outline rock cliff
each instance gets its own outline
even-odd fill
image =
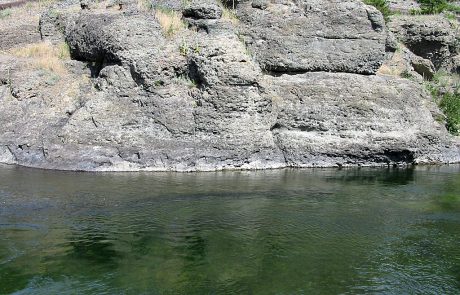
[[[216,1],[157,1],[125,4],[123,10],[107,8],[104,2],[92,4],[89,10],[80,10],[78,3],[65,2],[44,10],[39,23],[42,40],[53,44],[69,44],[71,60],[62,61],[62,68],[36,66],[31,57],[18,54],[17,44],[4,45],[6,53],[0,55],[0,162],[50,169],[97,171],[206,171],[226,169],[258,169],[288,167],[328,167],[398,165],[421,163],[460,163],[460,141],[445,130],[441,113],[426,90],[416,81],[376,73],[391,57],[396,49],[393,34],[407,43],[409,48],[439,68],[453,56],[453,37],[446,33],[432,41],[444,45],[436,56],[416,51],[418,40],[406,40],[415,34],[425,35],[424,27],[406,26],[395,22],[388,30],[380,11],[357,0],[271,0],[237,1],[235,12]]]

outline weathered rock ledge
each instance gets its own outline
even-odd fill
[[[53,73],[30,65],[30,59],[0,54],[0,162],[49,169],[96,171],[206,171],[228,169],[260,169],[290,167],[333,167],[452,163],[460,162],[460,140],[448,133],[443,125],[443,116],[421,84],[407,79],[375,74],[394,50],[391,36],[380,13],[376,9],[356,0],[316,0],[312,1],[242,1],[238,3],[236,19],[226,17],[219,3],[212,1],[198,1],[177,9],[184,12],[183,20],[189,28],[179,28],[171,34],[152,12],[129,6],[123,11],[102,8],[80,11],[73,5],[55,7],[43,14],[40,21],[41,39],[55,44],[64,41],[69,45],[72,60],[65,62],[65,71],[54,78]]]

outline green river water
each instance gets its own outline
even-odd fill
[[[460,166],[420,167],[413,169],[326,169],[225,172],[184,174],[178,173],[81,173],[46,171],[0,165],[0,294],[460,294]]]

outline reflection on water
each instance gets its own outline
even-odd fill
[[[104,173],[96,174],[46,171],[4,166],[0,166],[0,294],[334,294],[460,294],[460,166],[407,169],[357,169],[343,170],[325,169],[181,174],[173,173]]]

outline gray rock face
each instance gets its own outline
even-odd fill
[[[15,157],[12,152],[11,152],[7,146],[0,146],[0,162],[6,164],[15,164],[16,161]]]
[[[267,0],[256,0],[252,1],[252,7],[255,8],[261,9],[263,10],[267,8],[269,4],[269,1]]]
[[[309,73],[304,75],[260,78],[258,86],[242,85],[235,88],[226,87],[227,83],[215,84],[191,97],[188,91],[177,86],[164,88],[153,94],[147,95],[134,86],[121,93],[116,85],[110,85],[105,92],[80,92],[82,97],[62,102],[60,97],[50,101],[40,95],[20,101],[8,95],[2,102],[2,161],[43,168],[101,171],[114,170],[168,170],[189,171],[222,169],[337,166],[448,162],[459,161],[460,151],[451,141],[442,126],[436,123],[426,105],[425,95],[418,85],[406,80],[369,77],[352,74]],[[124,72],[117,65],[105,71]],[[235,53],[230,52],[221,57],[227,60]]]
[[[376,163],[405,162],[432,162],[435,158],[447,160],[449,156],[443,158],[444,146],[449,144],[449,138],[444,135],[444,128],[433,120],[433,115],[427,106],[428,98],[419,85],[407,80],[374,76],[367,77],[358,75],[348,74],[310,73],[304,75],[284,76],[270,81],[270,89],[276,90],[270,93],[274,97],[278,114],[275,125],[271,128],[278,144],[284,152],[288,165],[297,167],[347,165],[353,164],[372,165]]]
[[[175,78],[185,74],[187,65],[185,57],[181,55],[179,42],[186,40],[176,40],[176,42],[168,42],[162,34],[160,26],[154,17],[150,15],[138,14],[129,16],[129,25],[126,24],[128,17],[123,14],[100,14],[96,17],[91,14],[81,14],[66,30],[66,39],[71,49],[72,56],[80,60],[96,62],[96,72],[106,65],[115,64],[122,64],[129,72],[133,79],[147,89],[153,89],[169,83]]]
[[[98,171],[204,171],[228,169],[258,169],[288,167],[317,167],[460,162],[460,142],[448,134],[445,128],[434,119],[441,115],[420,85],[405,79],[361,75],[353,73],[326,73],[331,70],[371,73],[370,69],[380,63],[371,53],[384,54],[386,35],[384,27],[372,26],[382,17],[369,7],[353,1],[344,6],[326,6],[323,11],[341,11],[342,24],[334,36],[331,25],[341,19],[324,16],[312,8],[312,20],[321,23],[327,38],[313,37],[310,27],[298,38],[304,41],[321,43],[330,58],[333,54],[327,44],[345,44],[348,51],[312,67],[305,66],[317,62],[297,49],[284,57],[284,68],[271,68],[275,73],[264,71],[273,53],[273,65],[280,65],[282,43],[269,43],[263,59],[255,55],[256,43],[246,45],[228,19],[200,19],[192,21],[200,30],[178,30],[174,36],[165,36],[158,21],[151,14],[91,11],[76,14],[65,23],[64,36],[76,61],[66,62],[67,70],[55,82],[49,83],[53,72],[27,67],[28,61],[0,55],[0,162],[51,169]],[[237,4],[242,16],[250,12],[274,14],[273,5],[288,5],[269,2],[265,8],[254,8],[248,1]],[[239,26],[254,38],[269,28],[266,23],[256,32],[243,17]],[[271,38],[306,49],[298,40],[288,39],[284,30]],[[292,32],[298,32],[308,22],[299,15]],[[291,3],[285,14],[290,17],[303,5]],[[356,26],[350,31],[352,12],[366,13],[367,28],[362,14],[353,14]],[[369,58],[363,58],[363,50],[357,47],[370,44]],[[292,73],[318,69],[322,72]],[[288,71],[290,75],[275,71]]]
[[[136,15],[130,17],[130,25],[122,25],[126,22],[126,18],[121,14],[116,14],[104,13],[95,15],[87,13],[82,13],[73,23],[66,28],[65,33],[66,40],[72,49],[72,53],[75,58],[90,61],[97,61],[118,62],[125,59],[128,59],[137,54],[141,54],[145,51],[143,42],[147,42],[154,47],[159,47],[162,43],[164,39],[161,34],[159,25],[153,16],[145,15]],[[127,56],[129,52],[130,56]]]
[[[431,80],[434,76],[436,72],[435,68],[431,61],[416,55],[407,48],[403,44],[399,44],[396,52],[392,54],[391,58],[387,59],[379,70],[379,75],[388,75],[402,77],[411,79],[416,81],[422,83],[427,80]]]
[[[215,1],[211,1],[194,1],[190,4],[183,10],[183,14],[185,17],[189,17],[197,19],[217,19],[221,18],[222,14],[222,9]]]
[[[346,1],[338,0],[329,1],[323,0],[311,0],[307,1],[272,1],[261,9],[259,4],[253,5],[251,1],[243,2],[238,5],[238,17],[241,22],[240,32],[253,56],[260,64],[264,70],[276,72],[296,72],[319,71],[345,72],[367,74],[372,74],[376,72],[383,62],[387,35],[383,17],[374,7],[368,6],[359,1],[350,0]]]
[[[170,10],[181,11],[184,7],[185,9],[186,1],[182,0],[181,0],[151,0],[152,6],[157,9],[165,9]]]
[[[452,71],[457,74],[460,74],[460,55],[457,55],[452,58]]]
[[[435,73],[435,68],[432,62],[431,61],[415,55],[412,55],[411,60],[411,64],[416,72],[426,79],[430,80],[434,77]]]
[[[388,2],[389,8],[393,11],[397,11],[403,13],[410,13],[411,10],[416,10],[420,9],[420,4],[415,0],[390,0],[386,2]]]
[[[393,16],[388,26],[391,31],[395,34],[397,38],[407,46],[411,51],[417,55],[430,60],[434,65],[436,69],[444,68],[451,69],[451,57],[453,57],[458,49],[458,36],[456,30],[450,22],[441,15],[412,16],[404,15],[399,16]]]
[[[39,25],[39,30],[42,40],[50,42],[56,44],[64,41],[65,39],[64,32],[69,22],[76,16],[63,10],[59,10],[53,8],[43,12],[40,18]]]
[[[38,42],[40,41],[40,35],[37,31],[35,26],[31,25],[21,25],[9,27],[5,29],[0,29],[0,50],[7,50],[12,48],[17,47],[23,46],[27,44]]]

